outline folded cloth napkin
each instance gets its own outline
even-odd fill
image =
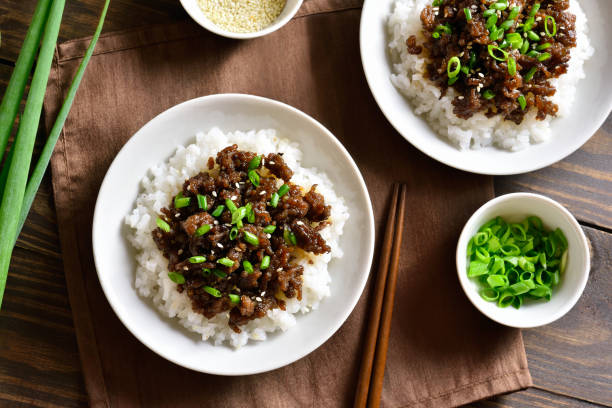
[[[410,187],[397,293],[382,401],[384,407],[448,407],[531,386],[520,330],[499,326],[478,313],[461,292],[454,266],[454,249],[461,227],[474,209],[493,196],[492,179],[451,169],[423,155],[396,133],[379,111],[365,81],[360,62],[358,36],[361,2],[357,0],[313,0],[305,2],[298,16],[276,33],[251,41],[235,41],[216,36],[189,22],[135,31],[106,34],[101,37],[52,160],[53,185],[68,289],[87,389],[92,406],[149,406],[285,407],[298,406],[334,407],[351,405],[358,374],[370,286],[343,327],[322,347],[290,366],[259,375],[240,377],[221,377],[192,372],[162,359],[136,340],[117,319],[103,295],[94,268],[91,241],[92,216],[98,188],[113,158],[133,133],[154,116],[177,103],[204,95],[229,92],[249,93],[280,100],[306,112],[325,125],[343,143],[360,167],[371,196],[380,238],[393,180],[406,181]],[[76,39],[59,46],[45,103],[47,126],[54,117],[89,41]]]

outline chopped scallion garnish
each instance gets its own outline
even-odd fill
[[[230,240],[234,240],[237,237],[238,233],[238,228],[235,226],[231,228],[229,235]]]
[[[254,246],[258,246],[259,245],[259,241],[257,236],[247,231],[244,231],[244,240],[248,243]]]
[[[195,236],[201,236],[207,233],[211,230],[212,226],[208,224],[205,224],[201,226],[195,231]]]
[[[545,50],[550,47],[551,47],[551,43],[545,43],[538,45],[536,48],[537,51],[541,51]]]
[[[466,8],[463,9],[466,20],[468,23],[472,18],[470,9],[466,7]]]
[[[248,171],[250,171],[259,168],[261,163],[262,157],[258,155],[257,155],[249,162],[248,167]]]
[[[544,29],[547,36],[551,37],[555,36],[557,32],[557,28],[555,19],[551,16],[546,16],[545,18],[544,25]],[[552,30],[549,30],[549,26],[548,22],[551,21],[552,25]]]
[[[167,222],[162,219],[158,217],[156,221],[157,226],[165,232],[169,232],[171,230],[170,226]]]
[[[488,48],[488,52],[491,57],[498,61],[506,61],[508,57],[508,53],[497,46],[489,43]],[[501,57],[495,54],[497,53],[501,53],[502,55]]]
[[[538,60],[541,61],[541,62],[551,58],[551,54],[547,52],[546,52],[539,54],[537,57]]]
[[[222,271],[218,269],[215,269],[212,271],[214,275],[221,279],[223,279],[227,277],[227,274]]]
[[[516,61],[513,57],[509,57],[507,62],[508,66],[508,72],[510,76],[515,76],[516,72]]]
[[[207,201],[206,196],[198,194],[197,195],[198,207],[204,211],[207,211],[208,209]]]
[[[530,17],[535,17],[535,15],[540,8],[541,4],[539,3],[535,3],[532,7],[532,8],[529,14]]]
[[[289,190],[290,188],[288,184],[284,184],[278,189],[278,193],[279,197],[281,197],[285,195]]]
[[[233,201],[229,199],[227,199],[225,200],[226,206],[231,213],[234,213],[237,209],[237,207]]]
[[[183,284],[185,283],[185,279],[183,275],[175,272],[169,272],[168,275],[169,278],[174,282],[178,284]]]
[[[279,200],[280,196],[279,198],[278,192],[277,194],[276,192],[272,194],[271,198],[270,203],[269,203],[271,207],[276,208],[278,204]]]
[[[459,75],[461,67],[461,63],[459,58],[456,56],[454,56],[449,59],[447,66],[447,73],[449,78],[453,78]]]
[[[495,96],[494,92],[491,92],[493,91],[487,89],[487,90],[484,91],[482,95],[486,100],[490,100],[494,98]]]
[[[203,289],[205,291],[209,294],[213,296],[218,298],[221,297],[221,293],[218,289],[208,286],[204,286]]]
[[[269,234],[275,233],[274,232],[277,226],[273,225],[269,225],[263,228],[264,233]]]
[[[218,259],[217,262],[222,265],[227,267],[231,267],[234,265],[234,261],[226,257],[225,257]]]
[[[240,302],[240,296],[235,294],[229,294],[230,301],[235,304],[239,304]]]
[[[268,268],[270,264],[270,257],[271,256],[265,255],[262,259],[260,266],[260,270],[264,270]]]
[[[215,210],[210,214],[215,217],[219,217],[225,209],[225,206],[223,205],[218,205]]]
[[[190,263],[194,264],[206,262],[206,257],[202,256],[193,256],[188,259]]]
[[[246,260],[242,262],[243,268],[247,273],[248,274],[250,274],[254,272],[254,269],[252,264],[247,260]]]
[[[521,108],[521,110],[524,110],[526,107],[526,100],[524,96],[525,95],[520,95],[517,99],[518,102]]]
[[[258,173],[254,170],[250,170],[248,173],[248,177],[252,184],[256,187],[258,187],[260,184],[260,178]]]
[[[175,196],[174,201],[174,205],[176,209],[184,208],[185,207],[189,206],[191,200],[190,197],[184,197],[181,191],[180,193]]]

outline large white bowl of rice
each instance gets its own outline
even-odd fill
[[[256,96],[233,94],[221,94],[194,99],[175,106],[150,121],[127,142],[110,167],[101,187],[96,205],[93,226],[93,250],[98,275],[107,299],[120,319],[139,340],[163,357],[185,367],[207,373],[226,375],[242,375],[268,371],[288,364],[308,354],[326,341],[345,321],[362,293],[371,266],[374,238],[374,222],[368,193],[358,169],[348,153],[329,131],[309,116],[285,104]],[[331,209],[329,224],[321,233],[332,250],[328,253],[297,260],[304,268],[301,299],[288,299],[285,310],[272,309],[263,317],[252,320],[237,333],[228,326],[228,313],[220,313],[209,319],[194,311],[187,295],[176,290],[176,283],[169,279],[166,259],[153,241],[152,235],[160,209],[168,205],[185,180],[207,169],[207,159],[231,144],[237,144],[239,149],[263,154],[282,153],[285,161],[294,172],[292,182],[307,189],[315,184]]]
[[[609,50],[606,16],[612,15],[612,3],[593,0],[570,0],[569,12],[576,16],[577,46],[572,49],[568,72],[555,79],[556,93],[551,99],[559,108],[557,116],[536,121],[534,113],[528,113],[519,126],[496,115],[491,118],[479,113],[466,120],[455,116],[451,102],[454,96],[452,87],[445,95],[424,76],[426,60],[424,55],[412,55],[406,51],[406,39],[415,34],[418,43],[423,34],[420,14],[424,7],[431,4],[431,0],[366,0],[363,8],[360,31],[360,41],[362,61],[368,84],[383,113],[400,134],[419,149],[433,158],[455,168],[482,174],[501,175],[524,173],[545,167],[569,155],[585,143],[603,123],[612,110],[612,84],[607,77],[604,67],[612,65],[612,55]]]

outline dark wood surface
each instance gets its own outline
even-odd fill
[[[523,331],[529,365],[534,381],[534,388],[472,404],[478,407],[581,407],[612,406],[612,306],[610,298],[612,291],[612,142],[612,121],[609,117],[605,125],[579,150],[567,158],[545,169],[519,176],[499,177],[495,179],[496,194],[520,191],[538,192],[552,197],[568,207],[581,223],[592,245],[592,270],[584,295],[570,313],[551,325]],[[70,407],[84,406],[87,402],[63,272],[50,178],[47,173],[14,253],[0,317],[0,406],[19,407],[23,406]],[[186,15],[176,0],[113,0],[105,26],[105,32],[185,19]],[[0,30],[3,36],[0,51],[0,96],[4,91],[35,5],[35,0],[5,0],[0,3]],[[84,0],[77,2],[68,2],[60,35],[61,41],[93,34],[102,0]]]

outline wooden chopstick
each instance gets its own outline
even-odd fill
[[[361,408],[366,406],[371,385],[376,383],[374,379],[380,377],[378,395],[374,401],[380,402],[380,393],[384,376],[384,370],[395,287],[395,279],[397,275],[397,270],[402,233],[401,228],[395,228],[403,224],[405,196],[406,185],[401,185],[401,196],[398,215],[398,197],[400,193],[400,187],[396,182],[393,187],[393,194],[388,214],[380,257],[380,261],[375,283],[374,296],[370,310],[366,335],[354,403],[354,408]],[[391,287],[387,283],[390,261],[391,263],[391,271],[395,273]],[[381,317],[383,318],[383,326],[388,319],[386,330],[379,333],[379,329]],[[388,289],[392,289],[390,306],[384,307],[389,293]],[[382,333],[386,333],[387,338],[380,346]],[[374,370],[374,377],[372,377],[373,364],[376,357],[376,363]],[[380,358],[382,358],[382,371],[379,366],[381,365]],[[384,350],[378,349],[384,345]]]

